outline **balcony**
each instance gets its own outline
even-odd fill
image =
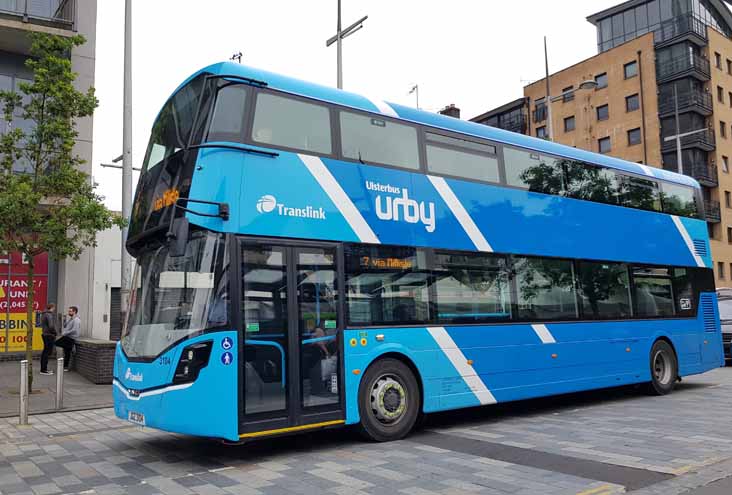
[[[716,146],[716,143],[714,131],[709,129],[704,130],[681,138],[681,144],[683,149],[693,148],[695,147],[708,152],[714,150]],[[676,141],[672,140],[668,141],[662,140],[662,152],[668,152],[676,150]]]
[[[693,111],[705,116],[711,115],[713,110],[712,94],[699,91],[692,91],[692,92],[678,95],[678,102],[679,112]],[[659,96],[659,116],[662,117],[674,114],[674,102],[673,97],[663,97]]]
[[[721,220],[720,203],[717,201],[709,200],[705,200],[704,203],[705,218],[707,222],[714,223],[719,223]]]
[[[718,172],[716,167],[708,165],[705,163],[691,163],[689,164],[684,164],[683,169],[684,174],[692,177],[698,181],[702,185],[708,187],[718,187]]]
[[[510,119],[499,119],[497,127],[506,130],[517,133],[526,134],[527,130],[527,120],[526,116],[522,114],[522,115],[514,117]]]
[[[75,19],[76,0],[0,0],[0,17],[19,20],[23,22],[42,25],[64,29],[73,30]]]
[[[683,77],[691,76],[703,81],[710,80],[710,64],[709,60],[698,55],[687,54],[683,56],[673,58],[664,62],[657,63],[657,83],[659,84]]]
[[[706,27],[703,21],[697,17],[689,14],[677,17],[664,22],[654,32],[654,40],[657,48],[669,45],[683,41],[689,41],[699,46],[706,46],[708,39]]]

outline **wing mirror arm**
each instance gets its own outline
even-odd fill
[[[217,218],[228,221],[230,216],[230,209],[228,203],[224,203],[198,200],[187,198],[178,198],[173,205],[173,210],[168,230],[166,234],[166,238],[169,244],[169,256],[174,257],[180,257],[185,256],[189,232],[189,220],[184,216],[176,218],[176,209],[199,216]],[[215,214],[203,213],[187,208],[188,203],[205,204],[218,206],[218,212]],[[181,206],[184,201],[187,206]]]

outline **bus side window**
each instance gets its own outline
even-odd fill
[[[218,93],[208,135],[208,141],[223,141],[242,142],[244,138],[244,127],[248,90],[246,86],[239,84],[233,84],[221,88]]]
[[[340,111],[340,121],[342,138],[343,156],[349,159],[388,165],[407,169],[416,170],[420,168],[417,133],[414,127],[372,116]]]
[[[325,154],[332,154],[330,111],[326,106],[313,104],[291,98],[287,98],[267,93],[260,93],[257,98],[252,134],[252,139],[257,142]]]

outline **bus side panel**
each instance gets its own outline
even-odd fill
[[[204,334],[195,338],[183,341],[173,349],[151,363],[128,363],[118,349],[116,369],[116,380],[120,385],[114,384],[115,412],[118,417],[127,420],[130,412],[144,414],[146,426],[179,433],[234,440],[238,441],[238,371],[237,332],[230,331]],[[201,369],[198,377],[193,383],[173,384],[172,379],[182,351],[186,346],[209,340],[213,341],[209,364]],[[146,376],[151,376],[157,364],[162,361],[171,363],[164,381],[153,386]],[[142,382],[130,381],[125,371],[128,367],[141,377]],[[142,391],[139,397],[131,396],[124,388]],[[226,347],[223,340],[229,338]]]
[[[701,305],[696,319],[634,320],[618,322],[564,323],[534,325],[526,324],[479,326],[354,330],[345,330],[346,415],[348,424],[358,422],[357,395],[361,377],[370,364],[381,355],[388,353],[402,354],[413,362],[421,375],[424,396],[423,411],[430,412],[645,382],[650,381],[650,349],[658,338],[668,338],[677,352],[680,376],[704,372],[720,365],[721,337],[718,331],[705,332],[705,306]],[[381,342],[376,341],[376,335],[384,335]]]

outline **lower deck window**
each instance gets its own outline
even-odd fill
[[[631,317],[631,308],[629,288],[628,266],[624,264],[589,262],[578,262],[577,275],[583,319],[614,319]]]
[[[372,325],[398,325],[423,323],[429,321],[429,287],[430,274],[427,268],[425,252],[414,248],[355,245],[348,245],[345,250],[346,282],[349,322],[353,326]]]
[[[633,274],[635,297],[636,316],[643,317],[655,317],[670,316],[674,314],[674,304],[672,292],[672,282],[669,268],[647,267],[634,267]]]
[[[564,260],[540,258],[514,257],[514,271],[516,279],[517,291],[518,317],[524,320],[541,320],[572,319],[578,317],[573,264],[570,260]]]

